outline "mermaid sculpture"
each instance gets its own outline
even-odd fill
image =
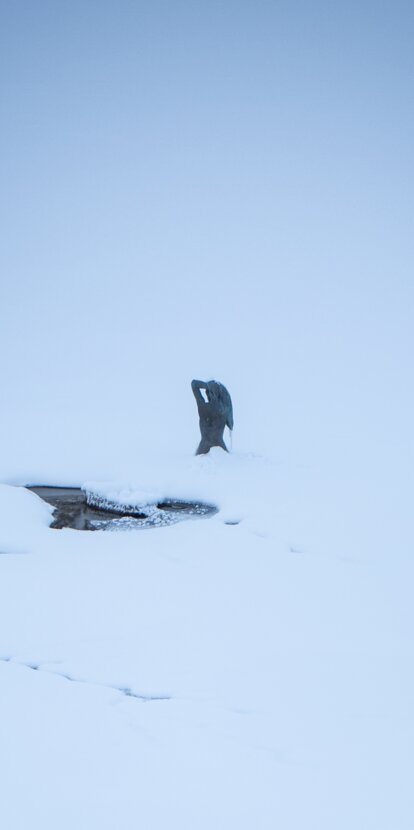
[[[192,380],[191,387],[197,403],[201,436],[201,440],[195,455],[208,453],[211,448],[216,446],[228,451],[223,439],[225,425],[231,431],[233,427],[233,414],[231,397],[225,386],[218,382],[213,380],[208,381]],[[201,389],[205,390],[207,402],[201,392]]]

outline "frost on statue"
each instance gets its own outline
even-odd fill
[[[233,413],[231,397],[225,386],[218,382],[213,380],[208,381],[192,380],[191,386],[196,400],[198,409],[201,438],[196,454],[207,454],[212,447],[220,447],[227,451],[223,436],[225,425],[231,431],[233,427]],[[201,391],[205,389],[206,400]]]

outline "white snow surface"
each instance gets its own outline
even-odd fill
[[[51,508],[23,487],[0,486],[0,686],[3,807],[6,828],[114,828],[129,824],[147,828],[315,828],[344,829],[412,828],[413,663],[412,560],[403,544],[390,547],[376,499],[376,526],[362,482],[343,480],[347,503],[327,473],[246,454],[227,455],[218,448],[205,457],[156,460],[141,469],[130,485],[101,484],[101,494],[141,499],[144,493],[180,498],[203,499],[216,503],[220,511],[210,520],[184,522],[167,528],[116,534],[50,529]]]

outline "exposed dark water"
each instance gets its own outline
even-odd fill
[[[80,530],[106,530],[110,531],[136,529],[167,526],[186,519],[206,518],[215,514],[217,510],[214,506],[199,503],[183,502],[170,499],[144,508],[145,512],[137,513],[113,511],[88,505],[85,493],[79,488],[71,488],[35,485],[27,488],[33,492],[55,508],[53,521],[51,527],[56,529],[69,528]]]

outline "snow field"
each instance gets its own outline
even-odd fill
[[[20,488],[1,487],[3,513],[0,600],[1,739],[8,828],[95,826],[111,828],[134,821],[144,827],[273,828],[279,821],[284,828],[410,828],[411,793],[410,756],[413,739],[411,637],[406,625],[410,612],[408,579],[411,564],[404,555],[395,555],[392,574],[380,552],[347,550],[347,539],[339,539],[335,500],[313,482],[313,524],[306,512],[311,475],[287,470],[259,459],[214,454],[199,465],[183,460],[184,473],[173,495],[215,495],[225,508],[210,520],[184,522],[166,529],[115,534],[49,530],[50,510],[40,499]],[[234,517],[238,502],[239,525],[224,524],[231,512]],[[224,496],[232,478],[236,489]]]

